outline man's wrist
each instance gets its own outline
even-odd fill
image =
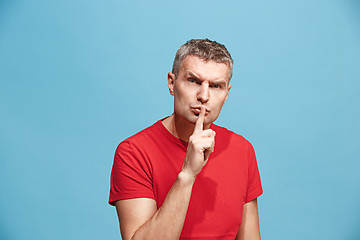
[[[177,179],[179,181],[183,184],[187,185],[191,185],[191,187],[194,183],[196,178],[197,177],[192,174],[186,171],[183,170],[178,174]]]

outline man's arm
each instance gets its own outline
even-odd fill
[[[257,199],[256,199],[244,204],[243,209],[242,222],[237,235],[236,240],[261,240],[259,225],[258,207],[257,203]]]
[[[146,198],[142,198],[116,201],[116,207],[119,219],[120,227],[123,240],[136,239],[178,239],[180,235],[185,219],[186,214],[190,199],[193,184],[195,179],[192,179],[181,172],[178,176],[172,187],[168,193],[161,207],[157,211],[157,206],[155,200]]]
[[[156,202],[152,199],[143,198],[124,200],[120,200],[115,203],[119,219],[121,233],[124,240],[149,239],[154,239],[159,240],[164,239],[168,240],[172,239],[177,240],[180,236],[182,230],[190,200],[193,185],[197,176],[205,165],[211,152],[214,150],[214,142],[215,132],[210,129],[203,130],[203,125],[205,114],[205,108],[202,107],[194,129],[193,135],[190,137],[186,154],[182,169],[167,195],[161,207],[157,210]]]

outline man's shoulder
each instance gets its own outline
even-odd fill
[[[160,131],[160,127],[159,124],[161,124],[161,120],[158,121],[142,130],[127,138],[120,142],[120,144],[124,143],[128,143],[135,144],[143,142],[149,139],[149,138],[153,138],[155,134],[156,134]]]

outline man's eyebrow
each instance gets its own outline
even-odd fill
[[[198,79],[202,79],[194,73],[189,71],[188,74],[192,77]]]
[[[216,81],[212,81],[212,83],[217,84],[222,84],[226,85],[227,83],[227,81],[223,80],[214,80]]]
[[[211,84],[216,84],[220,85],[225,86],[227,85],[227,81],[225,80],[220,79],[218,80],[210,81]],[[192,77],[198,80],[204,81],[198,76],[198,75],[190,71],[186,72]]]

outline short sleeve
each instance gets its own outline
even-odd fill
[[[110,185],[110,191],[109,204],[114,205],[116,201],[125,199],[140,198],[150,198],[154,199],[154,196],[152,180],[152,168],[145,154],[135,145],[127,141],[120,143],[116,150],[111,174]]]
[[[259,171],[256,158],[254,149],[251,143],[248,149],[248,182],[246,200],[245,202],[247,203],[261,195],[263,192]]]

